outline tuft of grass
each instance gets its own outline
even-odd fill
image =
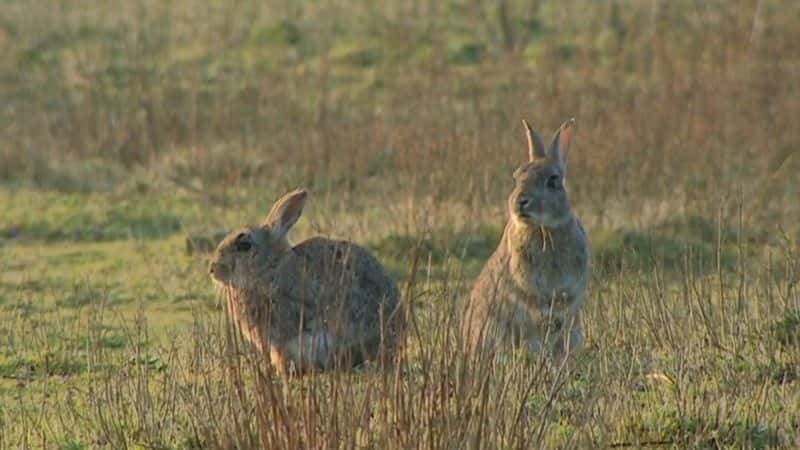
[[[85,444],[78,442],[72,441],[69,441],[58,444],[58,449],[61,450],[84,450],[88,448]]]
[[[15,379],[24,382],[35,378],[59,376],[61,377],[81,375],[85,373],[87,369],[86,360],[72,360],[71,356],[55,353],[45,353],[40,355],[32,355],[29,357],[24,357],[19,355],[15,358],[4,358],[5,360],[0,363],[0,378]]]
[[[480,62],[485,54],[486,50],[486,46],[482,43],[478,42],[453,42],[448,47],[447,57],[450,62],[463,65],[476,64]]]
[[[303,38],[303,34],[299,26],[295,23],[289,20],[281,20],[274,24],[251,28],[250,40],[252,45],[257,46],[271,45],[278,46],[296,46],[300,44]]]
[[[800,347],[800,310],[787,310],[780,318],[775,320],[770,327],[772,335],[778,344],[782,347]]]

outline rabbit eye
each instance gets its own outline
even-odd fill
[[[561,186],[560,180],[561,182],[561,180],[559,175],[551,175],[547,180],[546,185],[548,189],[555,190],[559,189]]]
[[[250,250],[253,244],[246,239],[246,233],[240,233],[235,240],[235,247],[238,252],[246,252]]]

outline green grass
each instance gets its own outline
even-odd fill
[[[326,375],[282,385],[270,379],[261,360],[246,358],[236,364],[242,372],[232,379],[228,368],[232,362],[222,310],[206,277],[204,252],[187,253],[184,241],[190,229],[203,229],[193,209],[175,201],[171,213],[180,218],[178,230],[167,224],[158,233],[92,242],[72,233],[55,240],[47,234],[22,233],[4,242],[0,292],[4,340],[0,371],[5,445],[42,445],[55,439],[61,446],[137,444],[174,448],[223,446],[236,441],[247,447],[267,438],[259,421],[238,416],[238,408],[258,411],[270,404],[241,398],[221,409],[211,404],[227,404],[241,387],[257,398],[272,391],[295,415],[306,408],[299,401],[325,402],[334,394],[353,398],[323,405],[331,414],[356,408],[381,418],[376,422],[345,415],[321,427],[324,437],[373,447],[402,432],[406,443],[425,442],[434,447],[453,439],[476,439],[475,423],[467,421],[461,438],[451,426],[466,410],[478,415],[481,406],[495,412],[481,420],[498,430],[481,438],[499,445],[538,441],[548,446],[665,445],[680,447],[792,447],[797,417],[798,307],[790,287],[797,274],[779,274],[777,268],[797,265],[797,255],[775,246],[772,266],[760,264],[764,259],[740,248],[746,243],[736,238],[716,248],[719,228],[689,216],[683,225],[665,224],[640,233],[589,229],[597,263],[584,318],[587,336],[586,349],[562,371],[539,372],[537,360],[501,359],[487,388],[501,397],[481,400],[479,387],[460,377],[462,362],[452,348],[453,317],[470,281],[498,241],[501,229],[488,225],[469,232],[443,228],[416,235],[399,232],[368,236],[367,243],[404,284],[415,248],[422,260],[413,295],[420,336],[411,333],[400,380],[384,379],[368,367],[346,376]],[[104,217],[118,206],[107,199],[119,194],[52,194],[46,197],[65,211],[59,217],[86,213],[75,195],[93,199],[93,215]],[[433,416],[425,417],[390,399],[399,392],[404,401],[429,405]],[[420,430],[387,431],[397,420],[418,420]],[[134,209],[167,201],[134,195]],[[317,222],[322,212],[311,203],[304,222]],[[239,422],[245,428],[224,433],[216,424]],[[508,415],[522,410],[524,428],[516,428]],[[302,445],[277,429],[280,445]],[[436,390],[448,385],[463,394],[444,397]],[[708,270],[698,271],[691,258],[702,259]],[[14,222],[24,223],[25,213],[15,209]],[[116,224],[97,221],[101,234]],[[313,410],[321,422],[332,418],[320,410]],[[726,263],[717,267],[715,255],[723,255]]]
[[[780,0],[700,5],[695,2],[483,1],[407,2],[220,2],[139,0],[123,3],[0,2],[0,448],[645,448],[797,448],[800,444],[800,202],[798,66],[798,4]],[[227,229],[260,221],[277,195],[301,184],[311,191],[306,211],[291,236],[296,241],[316,234],[351,239],[375,251],[414,306],[407,347],[395,371],[383,374],[373,366],[283,382],[231,330],[207,274],[207,255]],[[570,199],[590,235],[593,273],[584,310],[585,347],[564,368],[521,354],[501,355],[489,365],[471,365],[458,350],[457,321],[472,281],[500,239],[512,172],[526,157],[520,119],[527,118],[546,136],[570,115],[579,119],[568,162]]]

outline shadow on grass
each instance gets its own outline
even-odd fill
[[[787,348],[800,346],[800,310],[790,310],[785,311],[782,317],[774,321],[771,327],[771,333],[781,348]]]
[[[677,410],[666,409],[627,420],[626,429],[638,439],[615,444],[611,447],[626,447],[677,446],[681,448],[721,448],[736,447],[744,443],[750,448],[759,449],[777,447],[780,443],[779,434],[775,428],[740,417],[713,418],[690,414],[681,415]]]
[[[695,216],[663,222],[647,231],[640,231],[632,229],[594,230],[589,232],[590,248],[593,268],[601,273],[615,273],[625,270],[649,270],[656,266],[661,270],[672,272],[690,271],[697,274],[706,273],[717,269],[719,263],[724,270],[732,270],[736,266],[738,255],[738,233],[729,227],[720,227],[711,220]],[[434,266],[440,266],[448,258],[455,258],[464,265],[466,275],[475,276],[496,248],[501,238],[502,229],[485,226],[473,231],[436,230],[423,237],[406,234],[391,234],[368,244],[395,275],[404,276],[416,248],[424,265],[429,261]],[[750,233],[742,237],[746,240],[760,239],[758,234]]]
[[[117,210],[110,212],[106,220],[102,221],[94,221],[84,216],[75,215],[73,224],[63,227],[47,222],[37,222],[32,224],[25,234],[32,237],[50,241],[68,240],[75,241],[106,241],[132,238],[139,239],[156,239],[166,237],[181,229],[181,221],[177,216],[167,213],[162,213],[144,210],[140,211],[125,211]]]
[[[417,252],[423,266],[430,262],[436,269],[434,277],[440,276],[440,270],[443,263],[449,258],[457,259],[462,263],[466,273],[471,276],[476,275],[485,262],[489,258],[496,248],[501,236],[502,230],[494,227],[484,226],[472,231],[456,231],[445,229],[436,230],[423,237],[406,234],[391,234],[368,244],[369,249],[373,250],[394,276],[399,277],[406,276],[414,253]]]
[[[53,242],[58,241],[107,241],[127,239],[157,239],[167,237],[181,229],[181,221],[178,216],[167,212],[157,211],[143,207],[129,208],[120,206],[112,209],[101,217],[85,210],[77,210],[66,217],[64,221],[38,220],[29,223],[16,226],[14,232],[15,237]]]
[[[714,221],[697,216],[690,216],[680,219],[671,219],[644,231],[625,228],[592,230],[588,233],[593,267],[601,273],[615,273],[631,270],[636,271],[649,270],[655,267],[668,272],[689,271],[696,274],[701,274],[716,270],[720,264],[723,270],[733,270],[737,265],[739,233],[730,227],[720,227]],[[374,252],[395,278],[405,278],[414,253],[418,252],[420,263],[435,279],[444,273],[443,264],[450,259],[460,261],[466,276],[475,276],[497,247],[503,231],[498,227],[482,226],[473,230],[437,229],[423,235],[393,233],[367,243],[367,247]],[[224,230],[212,230],[189,235],[186,240],[186,250],[188,254],[202,254],[212,252],[218,243],[226,234]],[[742,235],[744,242],[761,242],[764,238],[757,232],[749,232]]]
[[[72,376],[84,373],[87,369],[87,364],[84,358],[79,360],[61,355],[57,355],[53,353],[42,353],[41,355],[31,356],[19,356],[3,360],[0,364],[0,378],[17,379],[23,380],[41,376]]]
[[[685,218],[668,220],[645,231],[629,229],[599,230],[591,232],[589,236],[592,253],[593,267],[603,273],[614,273],[626,270],[648,270],[655,267],[668,272],[689,271],[696,274],[707,273],[721,267],[725,270],[732,270],[736,265],[738,254],[737,242],[739,238],[738,232],[729,227],[720,227],[712,221],[698,216],[689,216]],[[748,240],[759,239],[754,232],[743,237]]]

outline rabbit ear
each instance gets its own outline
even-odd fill
[[[297,221],[302,213],[307,195],[307,190],[299,188],[282,196],[279,200],[275,202],[262,224],[265,228],[269,228],[278,237],[283,239],[289,230]]]
[[[562,166],[566,167],[566,156],[571,140],[571,128],[575,122],[575,118],[571,118],[563,123],[554,136],[549,151],[549,157],[559,162]]]
[[[545,148],[541,139],[534,129],[530,125],[527,121],[523,119],[522,122],[525,128],[528,141],[529,153],[529,160],[532,161],[546,157]]]

